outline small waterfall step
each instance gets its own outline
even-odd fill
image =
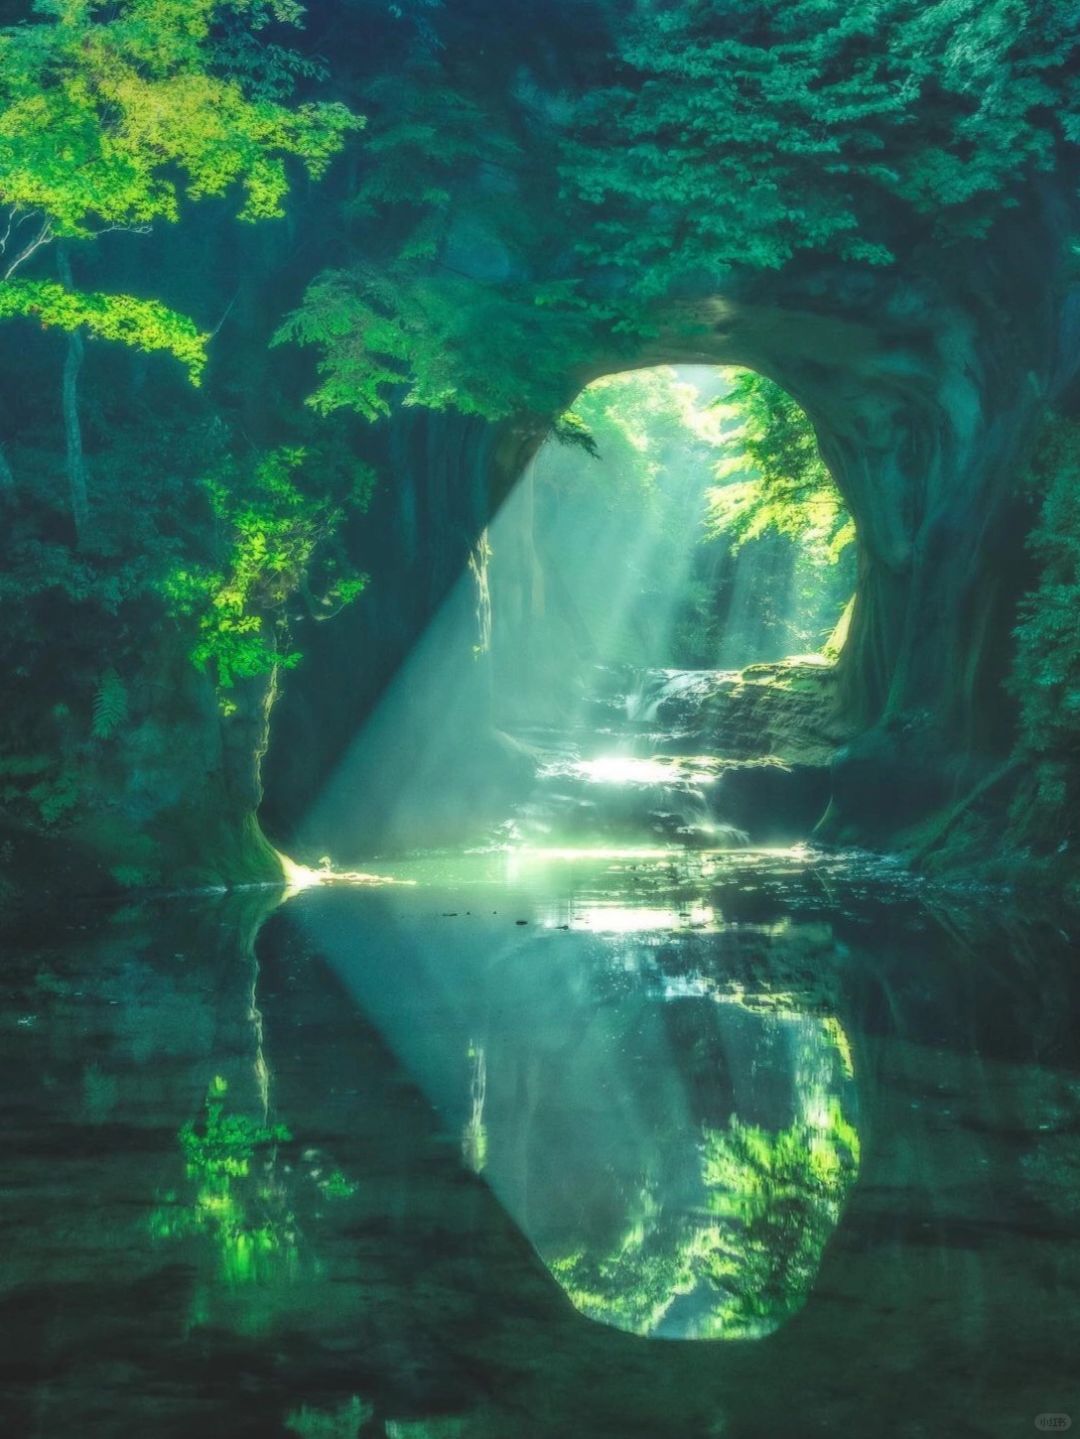
[[[507,830],[513,839],[533,844],[658,843],[720,848],[753,843],[790,843],[807,837],[826,807],[829,793],[828,762],[846,734],[833,718],[835,678],[830,666],[813,657],[737,671],[638,669],[627,666],[597,666],[571,720],[561,731],[549,725],[518,729],[513,737],[537,756],[533,794],[516,811]]]

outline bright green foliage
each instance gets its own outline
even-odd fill
[[[0,284],[0,320],[21,316],[36,320],[42,327],[71,331],[82,328],[94,338],[117,341],[144,352],[162,351],[170,353],[184,365],[192,382],[197,385],[206,360],[207,335],[199,333],[193,322],[157,301],[122,295],[75,292],[53,281],[18,279]]]
[[[728,378],[715,370],[686,372],[661,367],[610,374],[588,386],[560,417],[518,494],[504,507],[492,530],[491,590],[497,623],[494,648],[498,688],[504,703],[528,705],[566,685],[569,662],[589,665],[598,659],[647,667],[726,668],[817,650],[835,625],[852,587],[851,557],[827,567],[822,537],[792,526],[756,539],[740,554],[740,539],[710,523],[717,463],[743,450],[735,434],[741,415],[711,401],[727,388]],[[528,607],[542,594],[541,620]]]
[[[800,251],[829,252],[847,260],[879,264],[890,261],[898,208],[910,212],[909,232],[959,237],[982,234],[1013,186],[1053,167],[1062,140],[1080,141],[1080,22],[1070,0],[748,0],[644,0],[618,49],[624,77],[586,107],[566,169],[568,189],[597,211],[589,253],[621,269],[638,293],[663,294],[675,277],[733,266],[777,269]]]
[[[336,475],[330,465],[305,486],[303,472],[312,459],[304,448],[281,448],[246,466],[229,459],[204,484],[223,541],[220,567],[180,566],[164,581],[163,592],[174,615],[194,618],[199,636],[190,656],[199,669],[211,669],[219,686],[228,690],[235,681],[294,667],[303,656],[288,646],[287,603],[300,595],[314,618],[328,618],[356,599],[365,587],[366,578],[345,565],[334,544],[349,511],[366,507],[374,477],[368,467],[355,465]],[[314,594],[310,580],[317,561],[322,583],[320,594]]]
[[[664,1224],[654,1195],[647,1192],[634,1197],[631,1220],[617,1250],[610,1254],[597,1254],[582,1250],[548,1263],[552,1273],[579,1312],[634,1334],[652,1335],[676,1298],[694,1291],[701,1264],[716,1240],[711,1227],[678,1227]]]
[[[850,1047],[840,1024],[829,1016],[797,1046],[795,1118],[787,1128],[775,1132],[732,1117],[726,1130],[704,1127],[698,1160],[703,1191],[701,1205],[681,1213],[664,1202],[663,1186],[651,1181],[624,1194],[617,1244],[588,1245],[546,1263],[578,1309],[596,1319],[639,1334],[655,1334],[679,1297],[695,1295],[689,1308],[693,1337],[737,1340],[762,1336],[775,1330],[805,1303],[820,1267],[823,1250],[838,1221],[859,1171],[861,1148],[858,1132],[845,1113],[843,1097],[853,1077]]]
[[[777,1134],[732,1118],[727,1131],[707,1131],[705,1140],[704,1171],[712,1212],[722,1221],[715,1230],[715,1244],[707,1259],[708,1274],[726,1298],[716,1313],[716,1332],[752,1332],[759,1321],[772,1327],[803,1305],[819,1269],[823,1247],[836,1225],[859,1166],[860,1146],[857,1132],[844,1115],[837,1097],[828,1100],[826,1121],[815,1124],[800,1120]]]
[[[234,12],[257,24],[266,19],[268,6],[241,0],[37,0],[38,22],[0,32],[0,201],[21,214],[39,215],[57,237],[89,238],[107,227],[128,228],[178,218],[181,197],[221,196],[237,183],[245,190],[241,218],[258,219],[280,215],[287,190],[286,157],[298,157],[313,174],[321,174],[358,120],[339,104],[289,106],[249,96],[240,78],[216,72],[214,26]],[[292,4],[278,16],[296,20],[301,8]]]
[[[321,414],[351,408],[371,421],[389,413],[393,399],[439,411],[450,407],[494,421],[524,410],[549,414],[566,392],[566,355],[573,352],[573,337],[587,334],[587,318],[574,305],[574,286],[568,282],[539,287],[517,283],[492,284],[462,276],[426,275],[424,267],[411,262],[384,273],[370,267],[328,272],[311,285],[300,308],[287,319],[274,340],[319,346],[322,383],[309,401]]]
[[[1038,586],[1023,603],[1012,687],[1021,704],[1022,742],[1028,750],[1044,756],[1075,761],[1080,755],[1080,488],[1080,422],[1057,420],[1046,426],[1033,460],[1030,481],[1044,496],[1041,515],[1029,543],[1040,570]]]
[[[717,479],[730,481],[711,490],[709,526],[713,534],[728,534],[736,548],[771,530],[814,547],[820,557],[834,562],[855,537],[854,524],[819,453],[812,424],[797,402],[775,382],[751,371],[734,372],[731,390],[721,405],[722,416],[737,423],[724,437],[725,457],[716,468]],[[741,474],[748,477],[736,481],[731,477]]]
[[[572,410],[564,412],[557,424],[556,437],[566,443],[569,438],[604,459],[604,469],[618,477],[618,482],[648,491],[655,487],[670,466],[673,451],[688,451],[708,464],[719,451],[723,437],[723,416],[716,408],[705,405],[696,386],[679,379],[677,371],[662,367],[612,374],[595,381],[579,395]]]
[[[282,1125],[267,1127],[241,1114],[229,1112],[226,1107],[228,1082],[219,1076],[213,1079],[208,1091],[201,1122],[188,1122],[180,1130],[180,1142],[187,1164],[189,1177],[208,1182],[247,1176],[258,1148],[292,1139],[288,1129]]]
[[[280,1195],[263,1174],[253,1173],[257,1158],[271,1158],[276,1144],[288,1142],[292,1136],[285,1125],[268,1125],[227,1108],[228,1082],[219,1075],[211,1081],[201,1117],[182,1126],[178,1135],[188,1179],[193,1185],[192,1203],[183,1203],[175,1192],[162,1195],[164,1202],[151,1216],[150,1229],[156,1239],[173,1240],[192,1235],[208,1235],[217,1245],[223,1278],[231,1285],[250,1284],[282,1265],[288,1267],[295,1260],[296,1236],[291,1216],[282,1210]]]
[[[177,356],[195,382],[205,361],[205,338],[190,321],[157,303],[125,296],[67,294],[59,285],[11,281],[16,271],[56,239],[87,240],[114,230],[148,231],[157,221],[176,221],[184,198],[196,201],[242,188],[241,220],[280,216],[289,185],[285,162],[293,157],[317,177],[361,122],[342,105],[331,103],[286,106],[251,81],[257,67],[227,73],[228,52],[216,49],[222,27],[230,20],[257,29],[271,18],[296,22],[303,12],[292,0],[86,0],[36,0],[34,22],[0,30],[0,204],[7,212],[0,224],[0,318],[30,314],[51,325]]]
[[[536,625],[528,644],[508,639],[505,624],[500,630],[500,685],[506,694],[533,694],[541,671],[550,677],[542,687],[555,691],[566,682],[568,642],[581,657],[636,664],[711,662],[707,644],[701,656],[684,650],[681,637],[687,621],[706,623],[711,594],[706,585],[698,596],[689,573],[707,571],[719,546],[700,546],[707,488],[718,456],[719,421],[699,389],[667,367],[610,374],[590,384],[559,418],[529,477],[532,498],[524,507],[512,500],[494,527],[494,612],[508,616],[522,567],[541,565],[554,604],[550,615],[557,623]]]

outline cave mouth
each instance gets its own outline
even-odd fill
[[[854,588],[854,528],[819,456],[810,422],[789,394],[754,372],[709,366],[656,366],[609,374],[591,382],[562,414],[474,545],[465,570],[375,708],[305,825],[304,848],[348,865],[373,855],[473,843],[556,849],[636,844],[713,847],[802,840],[826,806],[822,712],[833,702],[829,686]],[[817,734],[812,783],[793,794],[778,779],[806,759],[804,728]]]
[[[795,657],[818,659],[838,654],[855,585],[854,525],[819,455],[810,421],[787,392],[755,372],[727,367],[687,365],[641,368],[608,374],[589,384],[559,420],[486,532],[483,581],[490,622],[482,643],[491,650],[496,714],[509,725],[550,716],[559,723],[594,665],[638,670],[733,671]]]

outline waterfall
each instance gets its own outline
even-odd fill
[[[567,730],[548,735],[548,746],[539,753],[534,792],[515,814],[510,837],[531,844],[675,844],[713,848],[745,845],[748,836],[725,819],[720,801],[727,762],[705,753],[701,738],[709,705],[737,677],[724,672],[596,666],[593,685]]]

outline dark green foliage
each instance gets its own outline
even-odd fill
[[[600,263],[617,266],[640,294],[662,295],[678,277],[735,267],[778,268],[801,251],[829,252],[847,261],[880,265],[893,259],[895,233],[956,239],[982,235],[1016,187],[1053,168],[1062,142],[1080,140],[1080,92],[1077,82],[1080,24],[1071,0],[855,0],[646,0],[618,48],[623,77],[585,106],[566,168],[567,186],[597,212],[588,251]]]
[[[1044,496],[1040,518],[1029,543],[1040,570],[1038,585],[1022,606],[1022,619],[1016,632],[1017,646],[1013,686],[1021,707],[1023,745],[1036,755],[1074,761],[1080,758],[1080,512],[1080,422],[1058,419],[1046,426],[1033,460],[1030,481]]]
[[[370,421],[390,413],[393,401],[440,411],[449,408],[497,421],[524,410],[550,414],[565,396],[567,359],[575,353],[574,337],[584,344],[589,321],[574,303],[574,285],[553,283],[543,287],[510,282],[497,285],[460,275],[428,274],[424,267],[402,261],[386,271],[364,266],[324,274],[309,288],[303,304],[280,328],[274,343],[290,340],[320,348],[322,383],[309,401],[320,414],[351,408]]]
[[[972,245],[1059,163],[1073,164],[1080,133],[1080,24],[1072,0],[857,0],[647,0],[614,26],[613,53],[575,93],[546,92],[532,80],[501,76],[507,95],[466,55],[419,47],[413,71],[380,79],[362,93],[372,117],[367,166],[352,211],[375,227],[355,238],[364,262],[319,280],[281,334],[323,352],[316,406],[380,416],[398,393],[412,403],[501,418],[517,409],[558,413],[566,375],[598,352],[609,356],[623,337],[651,333],[653,304],[673,294],[702,293],[731,271],[777,270],[805,253],[873,267],[891,264],[902,249],[906,263],[961,266]]]
[[[539,277],[551,252],[566,245],[553,203],[551,157],[539,158],[482,92],[466,92],[452,84],[441,65],[427,56],[409,73],[381,79],[363,92],[364,107],[372,110],[363,177],[345,210],[365,257],[350,268],[327,271],[309,287],[303,302],[280,329],[274,343],[292,341],[319,349],[321,383],[310,402],[322,414],[346,407],[372,420],[388,413],[394,401],[440,410],[450,407],[495,421],[525,410],[551,415],[566,402],[566,365],[589,346],[596,315],[581,301],[575,281]]]
[[[102,765],[123,767],[138,746],[157,756],[169,741],[152,717],[164,703],[177,720],[185,715],[184,681],[172,657],[188,654],[223,687],[246,675],[268,675],[276,663],[295,664],[300,653],[286,638],[296,616],[326,618],[357,597],[365,582],[342,552],[340,532],[347,515],[365,507],[373,473],[357,461],[335,431],[312,442],[238,460],[229,454],[222,424],[181,415],[149,424],[136,411],[130,428],[114,427],[109,449],[94,454],[92,521],[78,549],[70,544],[60,457],[25,446],[12,451],[21,478],[20,505],[7,515],[0,575],[0,601],[6,606],[9,701],[0,724],[0,807],[10,819],[36,830],[52,831],[75,821]]]
[[[91,734],[96,739],[106,740],[115,735],[127,718],[129,706],[127,688],[115,670],[111,668],[105,671],[94,695]]]

